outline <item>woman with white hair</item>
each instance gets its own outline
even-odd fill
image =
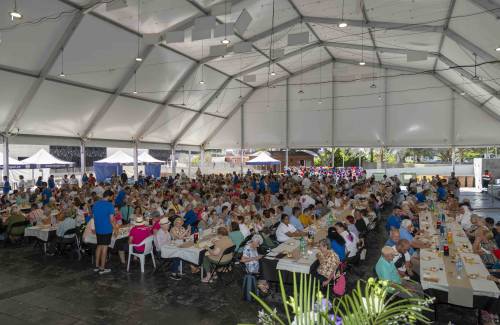
[[[245,264],[245,268],[247,273],[255,275],[259,273],[260,269],[260,265],[259,260],[264,256],[259,254],[257,248],[263,243],[263,238],[259,234],[255,234],[251,239],[245,246],[242,253],[241,262]],[[265,293],[269,290],[269,286],[265,280],[259,280],[257,285],[260,291]]]

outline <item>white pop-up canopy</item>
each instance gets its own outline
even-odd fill
[[[8,160],[8,164],[10,169],[16,169],[25,168],[25,164],[16,159],[9,157]],[[4,158],[3,153],[0,153],[0,168],[3,168],[4,162]]]
[[[94,163],[111,164],[131,164],[134,162],[133,157],[129,156],[129,155],[121,151],[117,151],[112,155],[103,159],[94,162]]]
[[[145,151],[140,155],[138,157],[138,162],[141,163],[164,163],[166,162],[155,158]]]
[[[59,159],[55,157],[43,149],[41,149],[31,156],[21,161],[21,164],[28,165],[36,166],[36,168],[51,168],[66,167],[70,166],[74,164],[73,162],[65,161]]]
[[[263,152],[256,157],[246,162],[247,165],[277,165],[281,163],[280,161],[273,158],[264,152]]]

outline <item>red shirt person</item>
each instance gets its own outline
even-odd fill
[[[135,220],[135,226],[130,230],[129,237],[129,243],[136,245],[139,244],[147,238],[152,235],[152,231],[150,227],[146,225],[146,223],[143,218],[144,217],[137,217]],[[146,245],[140,245],[142,246],[138,246],[134,247],[135,252],[142,253],[144,252],[145,246]]]

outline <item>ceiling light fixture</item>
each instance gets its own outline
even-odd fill
[[[365,21],[362,21],[361,39],[361,61],[359,63],[360,66],[365,66],[366,64],[366,62],[364,60],[364,41],[363,32],[364,34],[363,23]]]
[[[225,45],[226,45],[230,44],[230,40],[226,38],[225,38],[220,42]]]
[[[341,16],[341,20],[338,25],[339,28],[346,28],[348,26],[347,22],[344,21],[344,0],[342,2]]]
[[[23,17],[21,13],[17,10],[17,0],[14,0],[14,7],[12,11],[10,12],[9,12],[12,22],[15,19],[21,19]]]
[[[324,102],[321,100],[322,99],[318,100],[318,104],[320,105]]]
[[[276,74],[273,70],[270,74],[271,76],[275,76]]]
[[[137,32],[138,36],[137,43],[137,56],[135,59],[136,62],[142,62],[143,59],[142,58],[140,55],[140,45],[141,40],[140,33],[140,6],[141,0],[138,0],[138,7],[137,26]]]
[[[199,81],[199,84],[204,85],[205,83],[203,79]]]
[[[370,86],[370,88],[375,89],[377,86],[376,87],[375,83],[372,83]]]
[[[466,94],[463,90],[460,94],[460,95],[465,96]]]
[[[59,75],[59,77],[65,77],[64,70],[64,48],[61,48],[61,71]]]
[[[496,48],[495,51],[500,52],[500,46]]]

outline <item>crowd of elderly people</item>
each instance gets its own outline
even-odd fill
[[[23,187],[3,195],[0,202],[2,213],[0,232],[3,239],[14,241],[23,235],[24,228],[29,225],[51,225],[57,228],[56,237],[64,237],[67,231],[76,227],[82,231],[84,243],[89,236],[95,236],[97,240],[94,271],[100,274],[110,273],[108,257],[108,250],[112,241],[122,263],[125,265],[129,244],[138,245],[149,236],[154,236],[154,243],[157,250],[174,240],[186,240],[202,229],[215,228],[217,236],[208,250],[202,264],[207,276],[201,281],[208,282],[214,279],[209,265],[219,260],[223,251],[233,245],[242,256],[241,260],[253,274],[258,272],[258,261],[262,256],[263,249],[257,254],[255,245],[271,248],[291,238],[307,236],[309,227],[329,209],[346,209],[348,213],[330,228],[328,235],[329,255],[321,251],[318,256],[320,264],[318,273],[327,280],[340,262],[358,257],[369,222],[368,215],[376,215],[385,201],[391,200],[398,188],[393,181],[376,182],[372,177],[368,179],[362,170],[354,168],[335,170],[329,169],[289,170],[283,175],[234,174],[221,175],[203,175],[198,171],[195,178],[189,178],[183,171],[174,177],[155,179],[140,176],[136,182],[130,183],[126,174],[113,177],[109,183],[97,182],[92,174],[83,176],[80,182],[74,181],[74,175],[64,178],[57,187],[53,175],[45,182],[40,178],[32,188]],[[170,268],[172,279],[180,280],[179,260],[175,258]],[[114,241],[115,236],[122,227],[130,227],[129,236]],[[358,210],[354,210],[353,202],[364,201],[364,206]],[[145,246],[135,246],[134,251],[141,253]],[[325,264],[330,264],[330,274],[325,273]],[[192,265],[191,272],[199,272],[199,267]]]
[[[413,179],[409,182],[407,195],[401,196],[386,222],[386,228],[389,238],[382,249],[380,257],[376,265],[376,272],[378,277],[406,287],[412,290],[419,291],[419,286],[413,281],[419,281],[419,250],[423,248],[429,248],[431,244],[417,239],[424,230],[418,229],[419,222],[420,204],[432,202],[442,202],[448,214],[455,217],[456,221],[461,225],[472,244],[473,252],[480,256],[491,275],[491,280],[499,282],[498,278],[500,270],[499,238],[500,222],[495,223],[491,217],[483,218],[473,213],[469,199],[459,202],[458,191],[460,184],[453,172],[447,180],[437,175],[429,180],[425,177],[419,181]],[[482,312],[488,314],[486,318],[498,317],[486,311]]]

